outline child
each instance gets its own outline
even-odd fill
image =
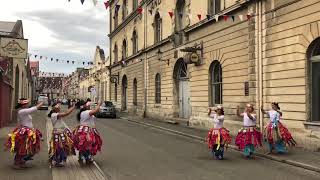
[[[290,146],[295,146],[296,144],[290,133],[287,128],[283,126],[280,120],[282,116],[282,112],[280,110],[279,104],[275,102],[271,103],[272,110],[271,110],[267,112],[263,110],[263,107],[261,107],[261,110],[263,114],[268,114],[270,121],[268,125],[266,126],[265,131],[265,135],[269,145],[269,153],[272,153],[272,150],[275,149],[277,153],[285,153],[287,152],[286,145],[287,144]]]
[[[10,149],[15,155],[14,160],[14,169],[18,169],[30,167],[25,163],[29,160],[33,160],[32,157],[40,151],[40,143],[42,136],[41,132],[33,127],[32,118],[30,114],[36,111],[42,106],[43,102],[41,102],[37,105],[33,107],[29,108],[29,100],[23,98],[19,100],[19,101],[16,107],[18,110],[17,114],[18,124],[17,126],[9,136],[8,140],[6,144],[6,148]]]
[[[82,105],[82,109],[80,111],[78,115],[78,120],[80,121],[80,125],[74,130],[74,144],[76,149],[79,150],[79,163],[82,164],[84,160],[87,164],[89,164],[93,163],[93,156],[95,156],[97,152],[97,151],[101,151],[102,141],[102,140],[96,128],[95,127],[95,121],[96,119],[94,115],[95,114],[99,111],[101,103],[100,102],[97,106],[95,110],[90,110],[91,102],[87,102],[87,103]]]
[[[75,150],[73,145],[72,134],[70,130],[65,125],[65,123],[62,118],[68,116],[75,108],[75,106],[70,107],[67,112],[60,112],[61,108],[59,103],[55,103],[52,105],[52,109],[48,115],[48,117],[50,117],[53,127],[51,141],[50,139],[49,159],[50,165],[55,165],[53,166],[59,167],[64,166],[65,163],[68,155],[75,155]]]
[[[256,116],[253,112],[254,110],[253,105],[249,104],[247,104],[245,111],[245,112],[240,114],[239,106],[237,106],[237,115],[244,118],[243,119],[244,126],[243,128],[239,130],[238,134],[236,137],[235,143],[239,148],[239,149],[243,151],[244,155],[248,158],[252,157],[253,153],[255,152],[255,148],[258,146],[262,146],[262,137],[261,133],[256,126]]]
[[[223,159],[224,155],[224,149],[227,145],[231,143],[231,137],[228,130],[227,129],[223,127],[224,115],[224,111],[222,106],[216,106],[218,107],[214,110],[211,108],[208,109],[208,115],[210,118],[210,122],[214,122],[214,128],[210,129],[208,133],[207,139],[209,150],[210,148],[212,152],[216,159],[221,160]]]

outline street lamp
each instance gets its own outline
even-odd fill
[[[159,48],[158,51],[155,53],[157,53],[157,57],[159,61],[164,61],[165,62],[166,60],[168,67],[169,65],[169,59],[162,59],[163,57],[163,53]]]

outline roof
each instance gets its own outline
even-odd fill
[[[12,37],[16,37],[23,38],[23,36],[22,21],[20,20],[15,21],[17,22],[0,21],[0,36]]]

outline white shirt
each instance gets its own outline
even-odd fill
[[[21,124],[19,125],[25,126],[31,128],[33,128],[32,118],[30,114],[36,111],[37,111],[37,107],[30,107],[32,108],[27,108],[19,110],[18,113],[17,118],[18,116],[18,122]]]
[[[280,120],[280,113],[272,109],[273,110],[271,110],[267,112],[269,116],[271,122],[275,123]]]
[[[243,116],[243,120],[244,126],[255,126],[256,124],[256,115],[255,114],[251,114],[251,115],[253,118],[254,119],[250,119],[247,114],[248,113],[244,113],[242,114]]]
[[[223,127],[224,115],[220,115],[219,117],[216,113],[211,113],[210,116],[210,122],[213,122],[214,124],[214,128],[221,128]]]
[[[91,110],[85,110],[87,111],[83,111],[80,115],[80,124],[83,125],[89,126],[91,127],[95,127],[95,122],[94,122],[96,118],[94,115],[90,116],[89,114]]]
[[[59,118],[58,120],[58,114],[60,113],[52,113],[51,116],[51,121],[54,129],[64,129],[65,127],[64,120],[63,122],[62,118]]]

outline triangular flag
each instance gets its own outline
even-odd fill
[[[224,20],[227,21],[228,19],[228,15],[223,15]]]
[[[76,63],[74,62],[76,61],[72,61],[72,64]]]
[[[238,15],[241,22],[242,20],[243,22],[243,15]]]
[[[107,10],[110,5],[110,2],[108,1],[106,2],[104,2],[105,7]]]
[[[231,16],[234,23],[235,19],[235,16],[233,16],[235,15]]]
[[[56,63],[57,62],[60,60],[56,59]]]
[[[92,0],[95,7],[97,4],[97,0]]]
[[[46,61],[48,58],[49,57],[45,57]]]
[[[40,56],[40,59],[42,59],[42,56]]]
[[[69,65],[69,60],[67,62]]]
[[[142,14],[143,10],[142,6],[141,8],[140,6],[137,10],[139,14]]]
[[[174,12],[170,11],[168,12],[170,17],[172,18],[174,14],[172,13]]]
[[[83,6],[85,0],[80,0]]]
[[[207,14],[206,16],[208,20],[211,18],[211,15]]]
[[[51,58],[51,61],[53,61],[53,58]]]
[[[215,15],[214,17],[217,23],[219,20],[219,15]]]
[[[251,15],[249,13],[247,16],[248,21],[249,20],[251,19]]]
[[[197,16],[200,21],[201,19],[201,14],[198,14]]]
[[[152,16],[152,9],[149,9],[149,12]]]
[[[35,55],[35,59],[37,56],[38,55]]]
[[[120,5],[117,4],[115,7],[115,11],[118,12],[120,8]]]

